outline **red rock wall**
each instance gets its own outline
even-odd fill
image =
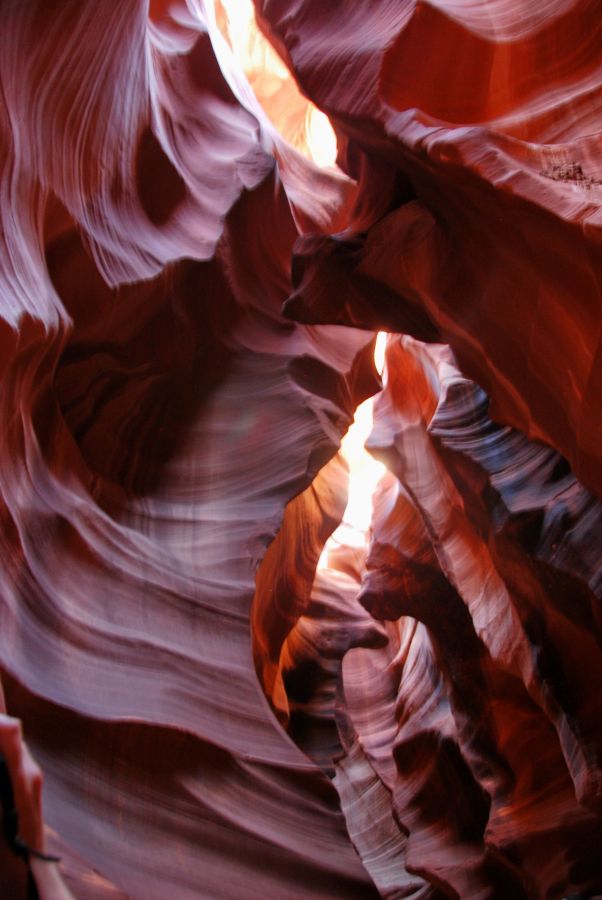
[[[322,0],[255,0],[261,24],[285,55],[305,93],[330,116],[339,137],[341,166],[360,181],[358,222],[333,240],[304,239],[297,248],[296,291],[289,313],[304,321],[360,322],[429,340],[429,329],[452,346],[463,370],[489,392],[494,416],[559,449],[585,484],[600,495],[601,400],[600,331],[600,185],[599,122],[602,97],[600,34],[602,23],[596,3],[557,1],[537,7],[527,0],[510,3],[411,2]]]
[[[0,548],[0,661],[3,692],[45,774],[45,811],[50,845],[62,853],[62,872],[78,898],[269,898],[586,897],[602,891],[600,800],[600,643],[601,423],[599,197],[600,11],[595,3],[418,3],[256,0],[259,21],[306,93],[334,122],[343,173],[320,171],[278,136],[229,52],[209,2],[3,1],[0,5]],[[358,404],[380,387],[371,359],[375,329],[392,332],[370,448],[390,468],[376,495],[370,547],[336,554],[315,574],[320,552],[346,507],[346,472],[336,450]]]

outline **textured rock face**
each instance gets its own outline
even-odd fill
[[[454,348],[463,369],[489,392],[496,416],[560,450],[584,482],[600,494],[602,367],[600,363],[599,287],[601,270],[599,121],[601,98],[600,16],[594,3],[549,2],[536,9],[527,1],[464,4],[457,2],[375,2],[256,0],[262,24],[282,50],[305,91],[329,115],[340,138],[341,164],[361,182],[356,227],[334,239],[302,240],[297,248],[296,291],[289,313],[302,320],[363,323],[429,340],[433,331]]]
[[[0,586],[2,687],[45,774],[45,809],[50,841],[77,898],[119,898],[551,898],[602,892],[600,566],[602,522],[599,199],[600,15],[593,3],[422,3],[256,0],[258,20],[310,99],[329,115],[338,136],[340,171],[319,169],[301,155],[307,103],[288,86],[252,78],[262,109],[222,36],[224,9],[209,2],[6,2],[0,32]],[[345,508],[349,472],[337,449],[359,403],[377,391],[370,451],[389,468],[377,491],[369,542],[319,559]],[[383,390],[372,362],[374,330],[391,331]]]
[[[600,718],[599,696],[590,689],[601,677],[598,600],[589,586],[599,575],[598,561],[588,573],[586,546],[600,527],[586,517],[599,521],[601,505],[586,494],[552,451],[530,444],[523,436],[489,421],[484,393],[456,373],[444,348],[426,349],[407,338],[391,349],[393,377],[378,404],[380,424],[372,439],[375,452],[385,454],[398,482],[384,490],[375,516],[375,533],[359,602],[374,615],[394,622],[394,636],[378,664],[394,689],[395,731],[386,757],[382,752],[367,680],[358,678],[365,663],[359,650],[345,658],[343,670],[352,685],[346,695],[364,750],[391,787],[393,809],[400,824],[409,830],[406,858],[411,867],[452,894],[463,896],[560,896],[567,883],[596,871],[600,831],[597,815],[600,787],[599,758],[595,750]],[[558,532],[557,519],[572,505],[588,513],[580,517],[581,525]]]

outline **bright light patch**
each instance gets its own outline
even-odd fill
[[[353,422],[341,443],[341,453],[349,466],[349,491],[348,502],[341,523],[327,542],[320,558],[318,568],[325,568],[328,564],[328,552],[341,545],[356,547],[367,546],[373,510],[373,496],[379,481],[385,472],[385,466],[374,459],[365,449],[365,443],[372,429],[373,417],[373,398],[369,398],[357,408]],[[380,332],[377,338],[374,357],[375,365],[380,374],[384,372],[385,359],[386,333]]]
[[[306,120],[307,144],[313,161],[321,167],[335,166],[337,154],[337,143],[335,134],[327,116],[311,104],[307,109]]]
[[[284,63],[257,27],[252,0],[214,0],[218,24],[239,62],[258,100],[274,126],[289,143],[321,167],[335,166],[337,153],[336,137],[328,118],[302,95]],[[341,544],[354,547],[363,547],[367,545],[372,513],[372,498],[377,485],[385,470],[364,448],[372,427],[373,401],[371,397],[357,408],[353,423],[342,441],[341,452],[349,467],[349,498],[342,522],[325,546],[319,566],[326,566],[329,546],[333,548]],[[383,374],[385,356],[386,334],[382,332],[377,335],[374,359],[377,370]]]
[[[378,332],[376,342],[374,354],[374,361],[376,369],[381,376],[383,375],[385,364],[385,357],[387,338],[387,332]]]
[[[328,118],[303,96],[283,61],[257,27],[252,0],[215,0],[216,17],[217,23],[232,49],[264,111],[276,129],[289,144],[321,167],[330,167],[335,165],[337,153],[336,137]]]
[[[238,61],[247,75],[254,75],[258,72],[268,73],[281,80],[291,78],[290,73],[278,55],[257,27],[252,0],[218,0],[226,15],[226,36]]]

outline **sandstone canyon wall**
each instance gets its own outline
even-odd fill
[[[601,692],[602,499],[601,220],[602,7],[594,0],[481,0],[254,0],[258,24],[281,58],[281,75],[246,77],[225,36],[225,5],[204,0],[1,0],[0,9],[0,674],[8,711],[22,720],[28,743],[43,769],[48,841],[76,898],[301,900],[305,898],[586,898],[602,894]],[[359,403],[376,394],[369,451],[388,468],[376,489],[371,527],[359,546],[326,544],[345,514],[350,466],[338,448]],[[337,135],[338,167],[320,167],[307,158],[301,118],[316,108],[327,114]],[[373,361],[375,331],[388,331],[385,371],[381,381]]]

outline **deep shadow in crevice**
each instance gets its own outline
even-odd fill
[[[152,492],[161,479],[165,465],[180,446],[192,421],[227,373],[231,355],[226,348],[227,337],[235,327],[240,313],[218,259],[203,263],[184,259],[169,265],[156,279],[111,289],[103,281],[74,228],[61,233],[47,248],[47,261],[53,284],[74,324],[56,367],[53,386],[60,411],[91,473],[131,495],[145,495]]]

